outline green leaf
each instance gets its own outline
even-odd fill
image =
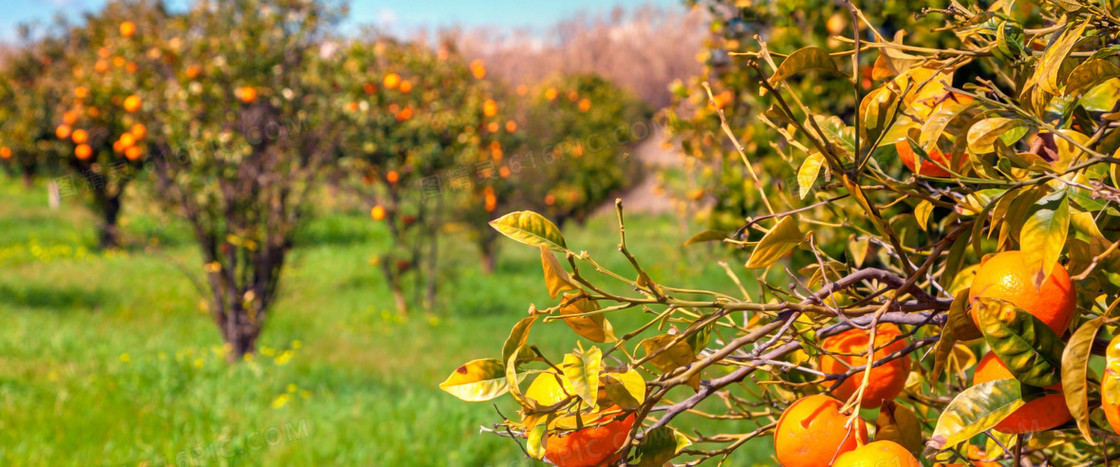
[[[512,329],[503,346],[502,361],[508,361],[511,356],[518,350],[524,346],[529,335],[530,329],[539,316],[533,315],[519,321]],[[521,361],[528,361],[532,358],[522,358]]]
[[[1058,261],[1067,239],[1070,222],[1070,215],[1068,198],[1063,194],[1056,208],[1051,209],[1039,208],[1025,221],[1020,232],[1020,245],[1025,257],[1028,266],[1033,273],[1034,287],[1039,288],[1050,274]],[[1046,201],[1045,197],[1042,202]]]
[[[810,46],[798,50],[789,55],[781,64],[770,78],[769,83],[774,87],[789,77],[802,72],[814,70],[842,74],[826,50],[819,47]],[[765,89],[760,89],[760,95],[765,95]]]
[[[786,255],[802,242],[804,237],[798,227],[795,216],[786,216],[781,219],[775,227],[762,238],[756,246],[745,266],[749,269],[763,268],[773,264]]]
[[[587,299],[583,294],[565,294],[562,299],[565,304],[558,312],[563,316],[567,316],[562,320],[571,327],[577,334],[594,342],[599,343],[613,342],[617,340],[612,327],[608,320],[600,313],[583,316],[577,315],[599,310],[600,308],[597,302]]]
[[[973,305],[974,310],[986,340],[998,358],[1018,380],[1028,385],[1040,387],[1050,386],[1060,382],[1061,357],[1064,344],[1058,335],[1037,318],[1008,302],[981,296]]]
[[[975,385],[964,390],[953,399],[941,414],[927,446],[937,451],[957,445],[993,427],[1024,404],[1021,395],[1020,383],[1013,379],[1003,379]]]
[[[593,408],[597,407],[597,399],[600,374],[602,363],[602,353],[597,347],[593,346],[587,349],[578,349],[574,352],[565,355],[561,367],[565,377],[569,382],[575,392],[588,406]]]
[[[506,236],[524,244],[535,246],[545,246],[554,251],[563,252],[567,250],[565,241],[558,227],[548,219],[532,211],[519,211],[508,214],[490,222],[491,226]]]
[[[980,121],[970,127],[967,136],[968,149],[974,154],[984,154],[996,151],[993,144],[998,140],[1009,146],[1027,134],[1031,128],[1030,124],[1025,120],[1015,118],[991,117]]]
[[[659,427],[645,433],[643,439],[634,449],[632,456],[634,460],[628,463],[640,467],[660,467],[666,464],[683,450],[691,444],[687,437],[670,427]]]
[[[1083,324],[1072,335],[1062,354],[1062,364],[1061,381],[1066,404],[1083,437],[1092,445],[1096,444],[1091,437],[1088,400],[1088,363],[1093,342],[1099,330],[1105,321],[1105,317],[1098,317]]]
[[[438,386],[443,390],[465,401],[475,402],[491,400],[507,392],[506,366],[503,362],[496,359],[489,358],[471,361],[459,367],[443,382]]]
[[[604,377],[605,391],[608,397],[616,404],[626,410],[635,410],[645,401],[646,393],[646,389],[645,382],[640,373],[635,370],[631,369],[623,373],[607,373]]]
[[[967,311],[969,289],[965,288],[957,293],[950,307],[947,319],[935,348],[934,356],[934,365],[930,377],[930,381],[938,381],[949,358],[957,342],[977,339],[983,336],[975,326]]]
[[[697,243],[715,241],[721,241],[727,237],[727,233],[725,231],[710,229],[698,233],[689,238],[684,244],[685,247]]]
[[[823,133],[826,139],[836,148],[844,151],[850,161],[855,153],[855,131],[853,127],[846,125],[842,119],[835,115],[826,117],[822,115],[813,115],[814,120]]]
[[[1061,73],[1063,63],[1068,57],[1073,48],[1082,37],[1085,30],[1090,23],[1087,19],[1078,26],[1071,29],[1067,28],[1063,34],[1047,48],[1036,69],[1034,78],[1039,84],[1042,90],[1054,95],[1060,95],[1064,78]]]
[[[543,245],[540,246],[543,271],[546,284],[550,297],[555,298],[563,291],[576,291],[580,290],[568,273],[562,266],[556,258],[553,252]]]
[[[1084,62],[1079,65],[1071,72],[1065,87],[1065,95],[1073,95],[1088,90],[1112,78],[1120,77],[1120,68],[1107,60],[1101,59],[1092,59]]]
[[[799,195],[800,199],[804,199],[811,189],[819,175],[821,167],[825,161],[823,155],[818,152],[813,152],[802,163],[798,171],[797,178],[799,189]]]

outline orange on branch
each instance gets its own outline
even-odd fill
[[[585,424],[598,426],[590,426],[565,435],[549,435],[545,442],[545,459],[559,467],[593,467],[614,462],[617,452],[624,444],[636,420],[635,415],[632,413],[619,420],[614,416],[606,416],[590,422],[585,420]]]
[[[578,108],[580,112],[585,113],[589,111],[591,107],[591,103],[590,99],[584,98],[578,102]]]
[[[80,144],[75,147],[75,156],[80,160],[85,160],[89,159],[92,155],[92,150],[90,146],[86,144]]]
[[[6,146],[0,146],[0,158],[5,159],[10,159],[12,156],[12,151],[10,147]]]
[[[371,210],[371,217],[373,220],[380,221],[386,218],[386,211],[384,207],[380,205],[375,205]]]
[[[505,127],[506,131],[512,133],[516,131],[518,127],[517,123],[512,120],[510,120],[506,122]]]
[[[486,70],[484,62],[482,59],[475,59],[470,63],[469,67],[471,71],[473,76],[477,79],[481,79],[485,78],[486,74]]]
[[[79,86],[74,89],[74,94],[76,99],[82,100],[88,97],[89,93],[88,89],[84,86]],[[68,123],[73,123],[72,121]]]
[[[833,467],[880,467],[884,466],[899,467],[921,467],[921,463],[903,446],[893,441],[885,440],[880,440],[862,446],[852,451],[842,454],[837,460]]]
[[[125,21],[120,24],[119,29],[121,35],[125,37],[130,37],[134,35],[136,29],[135,24],[130,21]]]
[[[408,93],[412,91],[413,86],[411,82],[407,80],[402,80],[399,86],[399,88],[400,92],[404,93]]]
[[[142,102],[140,97],[135,95],[130,95],[124,99],[122,106],[127,112],[131,113],[135,113],[141,108]]]
[[[852,329],[825,339],[822,344],[822,349],[832,355],[822,355],[820,361],[821,371],[832,374],[842,374],[847,372],[850,367],[861,366],[868,363],[866,357],[871,331]],[[871,369],[868,384],[863,393],[861,407],[873,409],[881,406],[884,401],[894,399],[904,388],[911,366],[909,356],[903,356]],[[878,326],[875,339],[875,349],[873,362],[906,348],[908,343],[903,339],[896,340],[902,335],[900,329],[894,324],[886,323]],[[833,393],[841,399],[847,399],[854,395],[863,381],[865,369],[847,378]]]
[[[779,462],[786,467],[821,467],[831,465],[840,455],[854,450],[868,439],[867,429],[862,419],[856,418],[854,426],[847,426],[850,417],[840,412],[842,404],[838,399],[822,394],[802,397],[789,406],[782,414],[777,423],[774,434],[775,453]]]
[[[996,431],[1007,434],[1018,434],[1048,430],[1061,425],[1070,420],[1072,417],[1065,403],[1061,383],[1045,388],[1049,390],[1057,390],[1059,394],[1048,394],[1028,402],[1003,420],[994,427]],[[1015,378],[1010,371],[993,353],[989,352],[978,362],[973,378],[973,385],[980,384],[991,381]]]
[[[483,104],[483,113],[485,117],[493,117],[497,114],[498,110],[498,106],[496,102],[491,99],[487,99]]]
[[[1101,407],[1105,414],[1107,422],[1114,432],[1120,433],[1120,398],[1115,397],[1116,393],[1115,388],[1120,387],[1120,336],[1117,336],[1110,342],[1107,353],[1107,362],[1101,386],[1101,394],[1102,402]]]
[[[396,73],[390,73],[385,76],[383,80],[383,84],[386,89],[393,89],[397,88],[401,81],[401,77]]]
[[[394,184],[400,180],[400,176],[398,172],[394,170],[390,170],[386,175],[386,179],[389,183]]]
[[[396,115],[396,119],[401,122],[406,121],[412,118],[413,114],[413,110],[411,105],[400,110]]]
[[[73,125],[77,121],[78,117],[78,112],[73,110],[69,110],[63,113],[63,122],[68,125]]]
[[[132,127],[130,131],[133,136],[136,140],[140,140],[145,138],[147,133],[146,126],[140,123],[135,123]]]
[[[194,79],[201,75],[202,71],[201,67],[197,65],[189,65],[185,71],[185,75],[187,79]]]
[[[258,96],[258,92],[256,88],[251,86],[244,86],[237,89],[235,93],[237,98],[243,102],[247,104],[255,102]]]
[[[969,302],[974,305],[978,297],[985,297],[1003,300],[1011,303],[1039,319],[1060,336],[1065,333],[1074,317],[1076,309],[1076,294],[1067,271],[1061,264],[1055,265],[1049,277],[1045,280],[1040,288],[1035,288],[1031,268],[1028,264],[1025,254],[1020,251],[1014,250],[1002,252],[988,258],[978,268],[969,293]],[[974,322],[980,327],[974,309],[970,312]]]
[[[76,129],[71,132],[71,137],[72,141],[76,144],[82,144],[88,142],[88,134],[86,130],[82,129]]]
[[[120,136],[119,140],[123,148],[127,148],[131,147],[135,144],[136,140],[134,136],[130,133],[125,133]]]
[[[922,158],[920,164],[918,164],[919,157],[913,150],[908,141],[904,140],[895,143],[895,147],[903,164],[916,174],[923,176],[941,178],[951,177],[952,173],[948,169],[959,172],[961,163],[967,157],[967,153],[955,164],[951,161],[949,156],[937,150],[933,150],[926,158]]]
[[[131,146],[124,149],[124,153],[126,158],[131,161],[135,161],[140,159],[143,154],[143,149],[138,146]]]
[[[71,126],[63,124],[56,127],[56,137],[63,140],[67,139],[71,133]]]

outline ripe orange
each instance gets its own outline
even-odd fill
[[[1113,399],[1106,388],[1120,384],[1120,335],[1113,339],[1108,348],[1106,369],[1102,381],[1102,409],[1104,412],[1108,423],[1115,433],[1120,433],[1120,400]]]
[[[145,139],[147,131],[146,126],[140,123],[135,123],[130,131],[135,139],[138,140]]]
[[[104,60],[96,60],[94,67],[95,71],[99,73],[103,73],[109,70],[109,63]]]
[[[140,108],[142,103],[141,98],[135,95],[130,95],[124,99],[123,103],[123,107],[127,112],[132,113],[137,112]]]
[[[1007,301],[1033,315],[1046,324],[1059,335],[1064,334],[1074,317],[1076,309],[1076,294],[1067,271],[1061,264],[1057,264],[1039,289],[1035,288],[1030,269],[1027,265],[1025,255],[1019,251],[1006,251],[994,255],[981,264],[977,271],[970,290],[969,299],[973,305],[978,297],[989,297]],[[974,322],[979,328],[979,323],[974,312],[970,312]]]
[[[389,73],[384,77],[383,82],[384,87],[388,89],[395,89],[399,85],[401,81],[401,77],[396,73]]]
[[[68,125],[73,125],[76,121],[78,117],[78,113],[74,110],[70,110],[63,113],[63,122]]]
[[[251,86],[243,86],[235,92],[236,96],[244,103],[248,104],[253,102],[257,99],[258,95],[257,89]]]
[[[554,88],[549,88],[545,91],[544,95],[547,100],[555,100],[558,95],[558,90]]]
[[[1063,424],[1072,418],[1061,392],[1061,383],[1045,388],[1059,391],[1059,394],[1049,394],[1028,402],[996,425],[995,429],[1001,433],[1012,434],[1018,434],[1048,430]],[[974,385],[997,380],[1015,378],[1002,362],[990,351],[980,361],[977,365],[973,379]]]
[[[127,37],[131,37],[135,33],[136,29],[135,24],[129,21],[125,21],[120,24],[119,28],[121,36]]]
[[[74,94],[76,99],[81,100],[87,98],[89,93],[88,89],[84,86],[79,86],[74,89]],[[66,112],[69,113],[71,112]],[[71,123],[73,122],[68,122]]]
[[[131,146],[124,149],[124,153],[126,158],[131,161],[135,161],[141,158],[143,154],[143,149],[138,146]]]
[[[506,122],[505,127],[506,131],[512,133],[516,131],[518,127],[516,122],[512,120],[510,120]]]
[[[920,462],[903,446],[893,441],[885,440],[880,440],[862,446],[852,451],[842,454],[837,460],[833,467],[877,467],[881,466],[902,467],[921,467]]]
[[[85,160],[89,159],[92,155],[92,150],[90,146],[86,144],[79,144],[75,149],[75,156],[80,160]]]
[[[481,59],[476,59],[471,62],[469,66],[471,71],[473,75],[476,79],[483,79],[486,75],[486,71],[484,61]]]
[[[386,179],[389,183],[393,184],[397,183],[400,179],[400,174],[396,171],[392,170],[386,173]]]
[[[380,205],[375,205],[371,210],[371,218],[377,221],[383,220],[386,216],[386,211],[384,207]]]
[[[119,140],[123,148],[128,148],[134,146],[136,140],[134,136],[130,133],[125,133],[120,136]]]
[[[582,98],[578,104],[578,108],[580,112],[585,113],[589,111],[591,106],[591,101],[586,98]]]
[[[412,118],[413,114],[413,110],[411,106],[408,106],[401,110],[396,115],[396,120],[401,122],[406,121]]]
[[[485,117],[493,117],[497,114],[498,110],[498,106],[496,102],[491,99],[487,99],[483,104],[483,113]]]
[[[826,28],[829,34],[834,35],[839,35],[843,33],[848,24],[848,15],[837,12],[828,18],[826,24]]]
[[[60,139],[64,140],[68,138],[71,133],[71,129],[69,125],[63,124],[56,127],[56,136]]]
[[[412,90],[413,86],[411,82],[407,80],[402,80],[399,86],[399,90],[403,93],[408,93]]]
[[[592,467],[613,463],[616,452],[625,442],[629,433],[636,421],[635,417],[632,413],[619,421],[610,416],[604,417],[590,423],[602,425],[585,428],[565,435],[549,436],[545,443],[545,459],[559,467]]]
[[[917,164],[918,157],[911,147],[908,141],[904,140],[895,143],[895,147],[902,163],[915,173],[922,176],[942,178],[951,177],[952,173],[944,167],[951,168],[959,172],[961,164],[966,157],[967,159],[967,154],[954,164],[952,162],[949,155],[944,154],[938,150],[931,151],[927,158],[923,158],[919,167]]]
[[[2,146],[1,148],[0,146],[0,158],[5,159],[9,159],[12,155],[12,151],[10,147],[6,146]]]
[[[818,467],[831,465],[834,460],[842,454],[854,450],[867,440],[867,428],[861,419],[857,420],[856,426],[846,427],[849,417],[839,412],[842,405],[840,401],[827,395],[818,394],[804,397],[796,401],[783,412],[777,423],[774,436],[775,450],[778,461],[785,467]]]
[[[870,334],[868,330],[852,329],[825,339],[822,345],[823,349],[834,355],[822,355],[820,362],[821,370],[826,373],[839,374],[847,372],[850,367],[863,365],[867,363],[866,355]],[[910,358],[902,357],[871,369],[868,385],[864,390],[861,407],[874,409],[880,407],[884,401],[894,399],[904,388],[911,366]],[[887,323],[879,326],[876,333],[874,359],[876,361],[905,348],[907,344],[905,340],[896,340],[902,333],[894,324]],[[850,398],[856,392],[863,380],[863,371],[848,378],[834,391],[834,395],[842,399]]]
[[[189,65],[185,71],[185,75],[187,79],[194,79],[201,75],[202,70],[200,66],[196,65]]]
[[[83,129],[77,129],[72,131],[71,136],[72,141],[76,144],[82,144],[88,142],[88,133]]]

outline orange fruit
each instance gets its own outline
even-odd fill
[[[842,454],[832,466],[837,467],[877,467],[881,466],[902,467],[921,467],[921,463],[903,446],[893,441],[885,440],[880,440],[862,446],[854,450]]]
[[[856,426],[845,426],[850,418],[840,412],[842,404],[838,399],[822,394],[805,396],[791,404],[782,414],[777,423],[774,436],[775,450],[778,461],[785,467],[818,467],[831,465],[834,460],[844,453],[854,450],[867,440],[867,429],[862,419],[857,419]]]
[[[253,102],[257,99],[258,95],[258,91],[254,87],[250,86],[243,86],[235,92],[236,96],[244,103],[248,104]]]
[[[558,90],[554,88],[549,88],[544,92],[544,97],[548,100],[555,100],[558,95]]]
[[[616,452],[623,446],[636,420],[632,413],[622,419],[607,416],[591,422],[584,422],[591,425],[601,424],[597,426],[590,426],[565,435],[551,435],[546,439],[544,458],[558,467],[593,467],[613,463]]]
[[[505,127],[506,131],[512,133],[516,131],[518,127],[516,122],[512,120],[510,120],[506,122]]]
[[[486,75],[486,71],[484,61],[481,59],[475,59],[470,63],[469,67],[471,71],[473,76],[477,79],[483,79]]]
[[[130,133],[125,133],[120,136],[119,140],[123,148],[127,148],[132,147],[135,143],[135,137]]]
[[[89,93],[88,89],[84,86],[79,86],[74,89],[74,94],[76,99],[81,100],[87,98]],[[69,113],[71,112],[66,112]],[[68,122],[71,123],[73,122]]]
[[[843,33],[849,24],[848,15],[838,12],[828,18],[826,24],[826,28],[829,34],[834,35],[839,35]]]
[[[101,73],[108,71],[109,67],[109,63],[104,60],[96,60],[94,67],[95,71]]]
[[[74,110],[70,110],[63,113],[63,122],[68,125],[73,125],[76,121],[78,117],[78,113]]]
[[[142,103],[141,98],[135,95],[130,95],[124,99],[123,103],[123,107],[127,112],[132,113],[137,112],[140,108]]]
[[[398,172],[396,171],[390,170],[386,175],[386,180],[390,183],[396,183],[400,180],[400,176]]]
[[[77,129],[72,131],[71,136],[72,141],[77,144],[82,144],[88,142],[88,133],[83,129]]]
[[[826,338],[821,347],[833,355],[822,355],[820,362],[821,370],[826,373],[839,374],[846,373],[850,367],[867,364],[866,354],[871,332],[859,329],[851,329],[840,334]],[[884,401],[894,399],[903,390],[912,365],[908,357],[902,357],[871,369],[868,385],[864,390],[861,407],[873,409],[881,406]],[[874,359],[876,361],[905,348],[907,344],[905,340],[896,340],[902,333],[895,324],[880,324],[876,333]],[[832,393],[842,399],[848,399],[856,392],[863,380],[863,372],[858,372],[847,379]]]
[[[124,153],[126,158],[131,161],[135,161],[141,158],[143,154],[143,149],[138,146],[131,146],[124,149]]]
[[[942,178],[951,177],[952,174],[946,167],[952,168],[959,172],[960,167],[967,154],[958,161],[954,166],[948,155],[942,153],[938,150],[931,151],[927,158],[922,158],[920,166],[917,163],[918,156],[911,147],[908,141],[904,140],[895,143],[895,147],[902,163],[915,173],[922,176]]]
[[[388,89],[395,89],[399,85],[401,81],[401,77],[396,73],[389,73],[384,77],[383,82],[384,87]]]
[[[413,114],[413,110],[411,106],[408,106],[401,110],[396,115],[396,119],[401,122],[406,121],[412,118]]]
[[[1031,314],[1046,324],[1060,336],[1065,333],[1074,317],[1076,309],[1076,294],[1067,271],[1061,264],[1057,264],[1040,288],[1036,289],[1024,254],[1019,251],[1005,251],[990,257],[980,265],[973,280],[969,296],[970,303],[975,304],[975,300],[980,297],[988,297],[1007,301]],[[980,327],[974,311],[970,311],[974,322]]]
[[[191,65],[186,68],[185,73],[186,79],[194,79],[199,76],[200,76],[202,71],[200,66],[196,65]]]
[[[407,80],[401,81],[401,82],[399,86],[399,90],[403,93],[408,93],[412,90],[413,86],[411,82]]]
[[[129,21],[124,21],[119,25],[120,34],[125,37],[131,37],[135,33],[136,29],[135,24]]]
[[[0,146],[0,158],[4,159],[8,159],[12,157],[12,152],[11,148],[6,146],[2,146],[1,148]]]
[[[92,155],[92,150],[90,146],[86,144],[79,144],[75,149],[75,156],[80,160],[85,160],[89,159]]]
[[[56,136],[60,139],[65,140],[70,136],[71,130],[70,125],[63,124],[56,127]]]
[[[1106,369],[1102,381],[1102,386],[1101,390],[1102,398],[1102,409],[1104,412],[1108,423],[1114,432],[1120,433],[1120,401],[1110,396],[1110,387],[1115,387],[1120,384],[1120,336],[1116,336],[1111,342],[1108,348]]]
[[[140,140],[145,138],[147,131],[146,126],[140,123],[135,123],[131,129],[131,133],[136,140]]]
[[[1010,434],[1018,434],[1048,430],[1063,424],[1072,418],[1061,392],[1061,383],[1045,388],[1059,391],[1059,394],[1049,394],[1028,402],[996,425],[995,429],[1001,433]],[[977,365],[973,378],[973,385],[1003,379],[1013,379],[1014,377],[1004,364],[990,351],[980,361]]]
[[[493,117],[497,114],[498,110],[498,106],[496,102],[491,99],[487,99],[483,104],[483,112],[484,116],[489,117]]]
[[[580,112],[585,113],[589,111],[591,106],[591,101],[586,98],[582,98],[578,104],[578,108]]]
[[[371,218],[377,221],[383,220],[386,216],[386,211],[384,207],[380,205],[375,205],[371,210]]]

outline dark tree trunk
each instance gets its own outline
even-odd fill
[[[30,189],[33,187],[33,170],[27,170],[25,169],[22,173],[22,181],[25,188]]]
[[[253,354],[256,350],[256,341],[261,329],[259,322],[250,318],[249,313],[240,304],[234,304],[229,311],[225,322],[221,330],[224,340],[229,346],[229,351],[226,359],[231,363],[241,362],[247,354]]]
[[[120,246],[119,240],[118,221],[121,205],[120,201],[119,197],[109,197],[102,200],[101,207],[102,222],[99,240],[99,246],[103,249],[109,249],[116,248]]]

